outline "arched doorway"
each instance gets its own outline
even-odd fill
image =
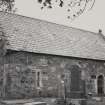
[[[71,73],[71,74],[70,78],[71,76],[70,80],[71,78],[70,85],[70,97],[73,98],[81,98],[81,68],[80,70],[79,66],[75,65],[72,65],[70,69],[69,69]]]
[[[98,88],[97,92],[98,90],[98,95],[103,95],[104,93],[104,79],[103,75],[99,75],[97,79],[97,90]]]

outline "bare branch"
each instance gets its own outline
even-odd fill
[[[49,8],[53,8],[54,7],[54,3],[57,3],[59,7],[63,7],[68,5],[67,9],[68,13],[69,13],[68,18],[71,18],[69,19],[77,17],[84,13],[87,9],[88,5],[90,5],[90,9],[92,9],[95,3],[95,0],[68,0],[70,1],[64,0],[38,0],[38,4],[39,2],[42,6],[41,9],[44,9],[45,7]]]
[[[14,6],[15,0],[0,0],[0,11],[9,12],[14,12],[15,11]]]

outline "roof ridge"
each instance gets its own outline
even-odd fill
[[[57,23],[52,22],[45,20],[37,18],[26,16],[18,14],[11,13],[0,11],[0,13],[8,14],[17,16],[21,16],[21,17],[30,19],[35,20],[36,20],[48,23],[57,25],[62,26],[66,28],[70,28],[78,30],[83,32],[87,32],[95,34],[100,34],[95,32],[94,32],[83,29],[75,27],[70,26]]]

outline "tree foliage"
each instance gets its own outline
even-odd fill
[[[74,19],[74,18],[79,16],[87,10],[92,9],[95,3],[95,0],[37,0],[39,4],[40,2],[41,6],[41,9],[44,9],[45,7],[50,8],[50,9],[55,7],[55,5],[58,7],[63,7],[61,8],[66,7],[66,11],[68,12],[68,18],[70,19]]]
[[[0,0],[0,11],[9,12],[15,12],[14,6],[15,0]]]

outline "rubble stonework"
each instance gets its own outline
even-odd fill
[[[89,60],[85,59],[81,59],[69,57],[58,56],[42,54],[38,54],[20,51],[8,51],[8,52],[4,57],[0,57],[0,72],[2,72],[1,76],[1,78],[4,72],[5,74],[6,81],[5,90],[5,97],[19,98],[32,97],[64,97],[65,91],[64,93],[64,89],[66,86],[66,93],[67,97],[78,98],[82,98],[86,96],[90,93],[94,96],[98,94],[96,87],[97,83],[95,84],[96,79],[97,81],[98,74],[99,76],[102,72],[103,76],[105,73],[104,68],[105,70],[105,62],[103,61]],[[37,71],[40,71],[41,75],[40,80],[41,78],[41,85],[39,88],[37,85],[36,75]],[[2,88],[2,85],[3,79],[0,80],[1,86]],[[65,75],[66,73],[66,77]],[[94,75],[94,79],[93,77]]]

